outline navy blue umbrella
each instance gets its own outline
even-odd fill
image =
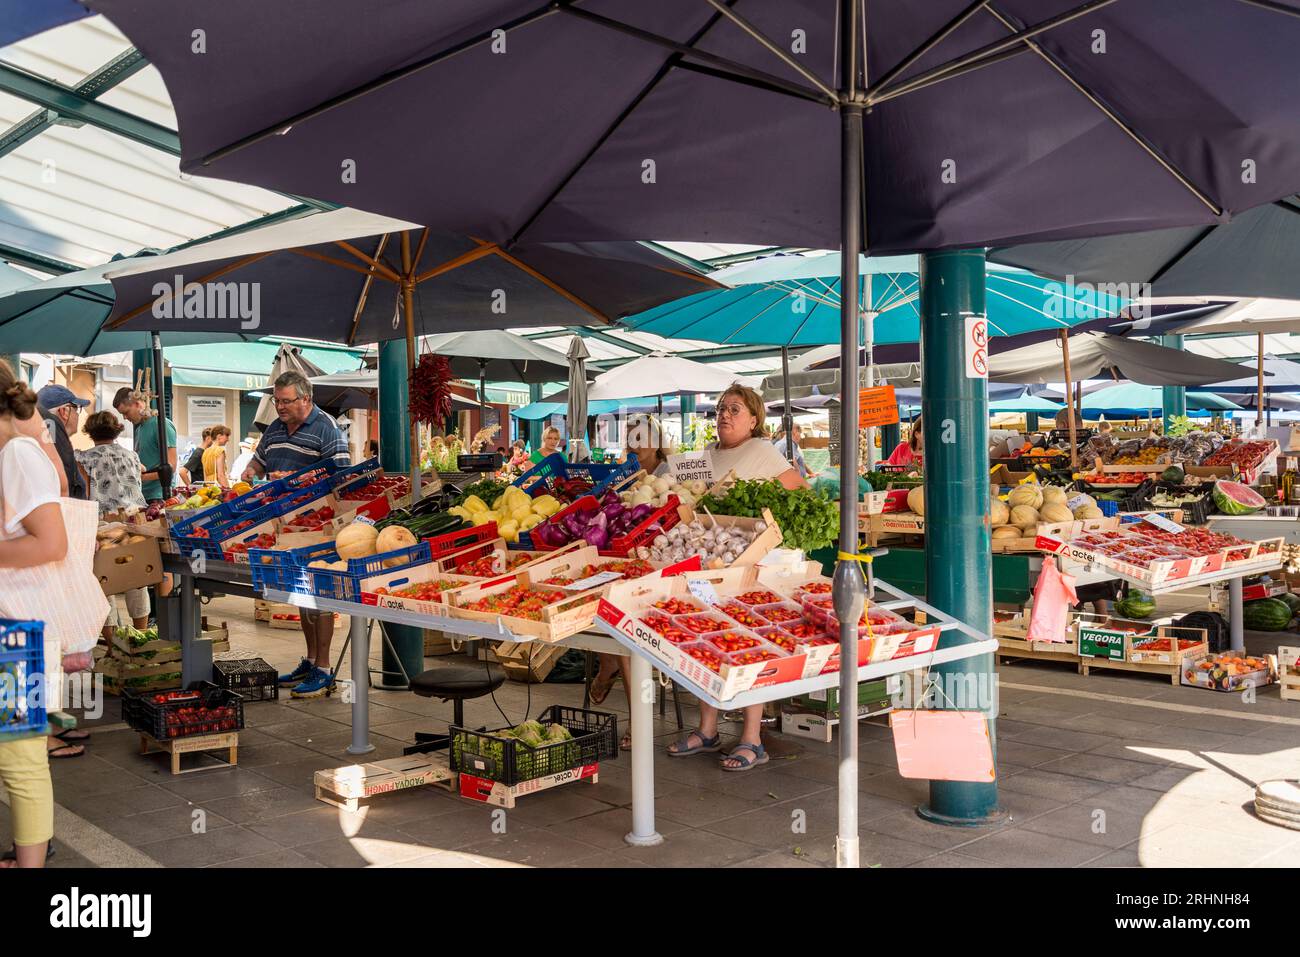
[[[89,11],[76,0],[5,0],[0,0],[0,49],[40,32],[89,16]]]

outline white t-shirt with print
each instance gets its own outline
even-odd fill
[[[713,444],[708,449],[712,462],[715,481],[721,481],[729,471],[734,470],[736,479],[749,480],[773,479],[790,470],[792,466],[786,459],[767,439],[751,438],[731,449],[722,449]]]
[[[23,537],[27,534],[21,522],[39,506],[60,501],[60,483],[52,462],[34,439],[22,435],[9,440],[0,451],[0,541]]]

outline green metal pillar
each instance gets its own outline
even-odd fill
[[[928,602],[985,634],[992,634],[992,576],[988,473],[988,403],[986,378],[967,375],[966,317],[985,315],[985,263],[982,249],[923,253],[920,263],[921,352],[926,514],[942,520],[927,522],[925,552]],[[931,667],[931,678],[944,693],[935,692],[934,707],[985,711],[995,749],[996,692],[993,655],[987,654]],[[941,823],[966,826],[994,823],[1006,816],[998,805],[997,783],[931,781],[929,803],[918,809],[922,817]],[[971,640],[955,632],[946,632],[941,647]]]
[[[1182,386],[1163,386],[1162,391],[1162,410],[1165,434],[1168,434],[1173,416],[1186,416],[1186,389]],[[1160,336],[1160,344],[1168,348],[1183,349],[1184,339],[1183,335],[1175,334]]]
[[[901,426],[898,422],[881,427],[880,434],[881,438],[880,461],[888,457],[901,441]]]
[[[530,451],[540,448],[545,421],[541,419],[528,420],[527,427],[527,443]],[[539,402],[542,398],[542,384],[533,382],[529,387],[530,402]]]
[[[1039,417],[1037,412],[1026,412],[1026,428],[1027,432],[1037,432],[1039,429]]]
[[[680,415],[682,435],[682,444],[690,443],[690,421],[691,417],[696,411],[696,395],[683,395],[679,397],[680,407]]]
[[[379,381],[380,462],[385,472],[397,475],[410,473],[410,444],[407,411],[409,407],[409,388],[406,340],[396,339],[380,343],[378,365]],[[382,623],[392,647],[385,642],[382,651],[382,680],[378,687],[386,689],[401,689],[407,687],[401,676],[403,669],[410,678],[422,673],[424,644],[422,629],[410,626]]]

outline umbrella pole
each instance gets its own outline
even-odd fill
[[[782,425],[786,440],[786,458],[793,463],[794,459],[794,447],[792,431],[793,423],[790,399],[789,378],[789,351],[787,346],[781,346],[783,385],[783,404]]]
[[[479,387],[480,409],[480,428],[486,428],[488,407],[486,393],[486,382],[485,378],[486,360],[479,358]]]
[[[416,359],[415,354],[414,308],[413,295],[415,280],[410,245],[410,231],[401,233],[400,246],[403,272],[402,283],[403,304],[406,332],[408,384],[413,377]],[[421,476],[421,464],[418,423],[411,416],[409,427],[411,496],[411,503],[418,502],[422,498]]]
[[[869,271],[864,279],[863,326],[863,347],[866,372],[865,387],[870,388],[874,387],[874,320],[872,275]],[[866,429],[867,466],[871,468],[875,467],[877,460],[875,445],[876,428],[872,426]]]
[[[166,425],[167,421],[166,394],[164,379],[163,351],[160,333],[155,331],[151,333],[152,349],[152,363],[158,411],[156,423],[158,434],[158,446],[160,457],[159,466],[169,464],[167,453],[168,445]],[[170,498],[171,479],[160,475],[159,478],[162,489],[162,499]]]
[[[1078,468],[1076,424],[1076,405],[1071,380],[1071,372],[1067,330],[1061,330],[1060,334],[1062,347],[1067,405],[1067,415],[1070,443],[1071,470]]]
[[[859,4],[856,0],[841,0],[838,37],[843,99],[840,110],[841,291],[840,522],[837,559],[833,579],[833,606],[841,624],[839,637],[841,653],[839,700],[851,706],[857,699],[858,669],[846,665],[857,660],[857,623],[862,614],[867,591],[861,562],[856,560],[859,551],[857,490],[859,393],[855,386],[857,381],[859,322],[856,291],[859,283],[859,253],[862,246],[862,106],[852,101],[857,92],[857,43]],[[849,719],[840,724],[836,866],[857,869],[859,862],[858,778],[858,721]]]
[[[1257,426],[1263,422],[1265,405],[1264,400],[1264,335],[1261,331],[1257,336],[1257,351],[1258,355],[1257,370],[1258,395],[1257,402]]]

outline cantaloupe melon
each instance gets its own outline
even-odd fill
[[[1084,504],[1076,507],[1073,511],[1073,517],[1080,520],[1089,519],[1098,519],[1104,517],[1104,513],[1095,505]]]
[[[1007,525],[1003,524],[992,529],[992,539],[1004,539],[1017,538],[1021,537],[1020,529],[1013,525]]]
[[[1039,514],[1036,509],[1027,505],[1017,505],[1011,509],[1010,518],[1012,524],[1022,529],[1027,528],[1031,528],[1037,525],[1039,520]]]
[[[1010,493],[1008,497],[1008,503],[1013,509],[1018,506],[1027,506],[1036,510],[1042,505],[1043,499],[1041,488],[1033,484],[1017,485]]]
[[[1007,524],[1009,520],[1010,511],[1007,505],[999,499],[995,497],[990,501],[990,512],[991,522],[993,526],[1002,526]]]
[[[365,558],[377,554],[377,542],[379,534],[373,525],[363,522],[353,522],[338,533],[335,542],[335,548],[341,559]]]
[[[1045,504],[1039,513],[1041,521],[1052,523],[1063,523],[1073,521],[1074,517],[1070,509],[1062,503]]]
[[[910,510],[918,515],[924,515],[924,491],[922,485],[909,490],[907,497],[907,503]]]
[[[376,552],[383,553],[414,546],[419,543],[415,536],[405,527],[398,525],[389,525],[378,534],[375,544]]]
[[[1044,505],[1055,504],[1064,505],[1067,500],[1067,495],[1064,489],[1059,486],[1044,486],[1042,489],[1042,499]]]

